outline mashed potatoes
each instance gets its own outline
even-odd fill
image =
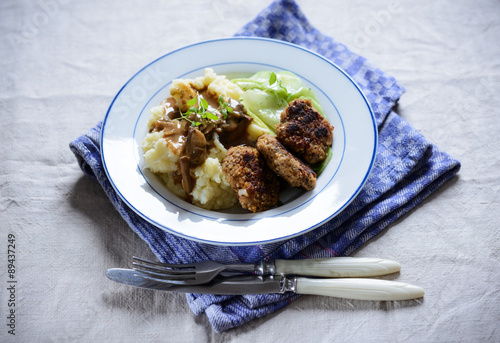
[[[144,154],[145,166],[160,177],[171,192],[184,199],[188,198],[194,204],[203,208],[213,210],[229,208],[238,203],[237,196],[226,180],[222,170],[221,163],[226,155],[227,151],[221,143],[216,133],[214,135],[214,142],[204,162],[191,170],[191,175],[194,179],[194,187],[188,196],[179,179],[180,171],[179,163],[182,153],[182,149],[177,142],[169,139],[163,131],[153,131],[156,122],[165,116],[165,107],[161,105],[152,108],[148,124],[149,132],[144,139],[141,146]],[[236,85],[221,75],[216,75],[212,69],[206,68],[204,76],[193,79],[186,79],[174,80],[170,88],[170,96],[174,98],[178,106],[182,111],[186,111],[187,101],[196,96],[196,91],[206,90],[210,94],[216,97],[220,95],[225,99],[238,99],[243,92],[240,87]]]
[[[209,156],[202,165],[194,169],[194,174],[196,178],[196,182],[193,190],[191,193],[193,205],[212,210],[229,208],[238,203],[237,197],[230,187],[223,174],[221,163],[227,152],[225,148],[217,141],[216,146],[211,149]],[[154,166],[162,165],[168,170],[172,165],[176,167],[170,172],[156,172],[165,184],[168,189],[180,198],[186,199],[186,194],[180,183],[175,182],[175,173],[177,170],[176,162],[180,158],[169,149],[167,144],[167,156],[164,155],[157,159],[151,161]],[[156,148],[146,151],[145,156],[152,150],[154,152],[150,155],[157,156]],[[146,166],[152,170],[146,161]],[[163,150],[163,142],[160,145]]]
[[[203,76],[192,79],[179,79],[173,80],[170,91],[171,96],[176,100],[177,104],[182,104],[180,107],[183,112],[187,111],[187,106],[185,105],[191,98],[196,97],[196,91],[201,91],[206,89],[208,93],[217,97],[220,95],[226,100],[230,98],[238,100],[243,93],[243,91],[240,87],[229,80],[223,75],[218,75],[210,68],[206,68]]]

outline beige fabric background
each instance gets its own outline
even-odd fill
[[[398,260],[404,266],[397,280],[424,286],[427,296],[420,302],[363,302],[306,295],[279,312],[222,334],[214,334],[205,317],[194,317],[182,295],[135,289],[108,281],[103,274],[107,268],[126,266],[132,255],[152,257],[146,245],[128,228],[96,183],[83,176],[67,144],[103,118],[114,95],[135,72],[154,59],[177,48],[197,41],[230,36],[269,4],[270,0],[156,1],[1,0],[0,7],[0,217],[2,224],[0,241],[0,342],[298,342],[500,342],[499,222],[500,72],[500,2],[495,0],[460,1],[314,1],[296,0],[308,18],[318,29],[345,44],[397,78],[408,90],[399,103],[398,113],[433,142],[463,163],[458,176],[418,207],[356,253],[356,256],[380,257]],[[16,336],[8,334],[8,303],[7,242],[9,233],[16,236]]]

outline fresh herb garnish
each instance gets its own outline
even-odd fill
[[[269,84],[272,85],[277,81],[277,77],[275,73],[273,72],[271,72],[269,80]]]
[[[285,94],[285,98],[287,98],[292,94],[288,92],[287,88],[283,86],[281,80],[278,79],[276,73],[272,72],[271,73],[269,79],[269,89],[274,95],[279,103],[283,103],[284,99],[278,95],[278,91],[283,93]]]
[[[219,95],[218,102],[219,102],[219,106],[218,110],[223,114],[225,120],[226,118],[227,120],[228,113],[233,113],[233,108],[229,106],[229,103],[225,102],[222,96],[223,95]]]
[[[179,110],[182,119],[184,119],[191,123],[191,126],[199,126],[203,123],[201,122],[190,119],[190,115],[194,113],[198,115],[201,120],[208,120],[217,121],[220,119],[215,111],[219,111],[223,116],[225,120],[229,113],[233,113],[233,109],[229,105],[229,103],[225,102],[222,96],[220,94],[218,99],[219,107],[214,111],[209,111],[209,105],[206,99],[202,98],[197,92],[197,96],[191,99],[186,103],[190,108],[184,113]]]

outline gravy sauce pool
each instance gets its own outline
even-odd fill
[[[220,119],[216,121],[201,119],[198,114],[192,113],[188,119],[202,123],[195,128],[186,120],[181,120],[181,115],[176,105],[174,97],[169,97],[160,104],[164,109],[164,116],[157,120],[150,132],[158,132],[163,131],[164,138],[173,145],[176,154],[181,156],[178,163],[178,172],[175,172],[174,181],[181,184],[185,192],[188,201],[192,201],[191,193],[196,182],[192,169],[204,163],[210,150],[214,145],[214,134],[217,133],[220,142],[228,150],[231,146],[242,145],[255,146],[255,142],[248,134],[248,127],[252,121],[251,117],[247,115],[244,106],[236,100],[231,99],[227,102],[232,109],[232,114],[228,111],[226,120],[218,109],[219,105],[218,98],[210,95],[206,89],[199,92],[200,97],[205,99],[209,105],[207,110],[218,115]]]

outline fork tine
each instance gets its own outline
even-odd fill
[[[149,270],[134,268],[135,271],[140,273],[143,274],[160,278],[165,281],[174,280],[195,280],[195,275],[194,273],[190,274],[171,275]]]
[[[139,263],[133,262],[134,269],[142,268],[152,272],[156,272],[157,274],[170,275],[187,275],[194,274],[196,273],[195,269],[185,269],[187,270],[181,269],[168,269],[164,267],[151,267],[151,266]]]
[[[133,257],[132,266],[139,276],[158,282],[187,285],[202,284],[207,283],[214,279],[218,274],[226,268],[226,266],[210,261],[205,261],[189,264],[174,264],[153,262],[137,257]]]
[[[192,278],[182,279],[177,279],[175,275],[173,278],[169,277],[167,278],[166,279],[164,275],[148,272],[144,272],[139,270],[136,270],[137,274],[136,275],[142,278],[158,282],[170,284],[179,284],[177,285],[189,284],[196,279]],[[158,275],[159,277],[155,276]]]
[[[137,257],[133,256],[133,260],[148,264],[154,266],[169,268],[174,269],[192,269],[196,268],[196,264],[171,264],[167,263],[155,262]]]

